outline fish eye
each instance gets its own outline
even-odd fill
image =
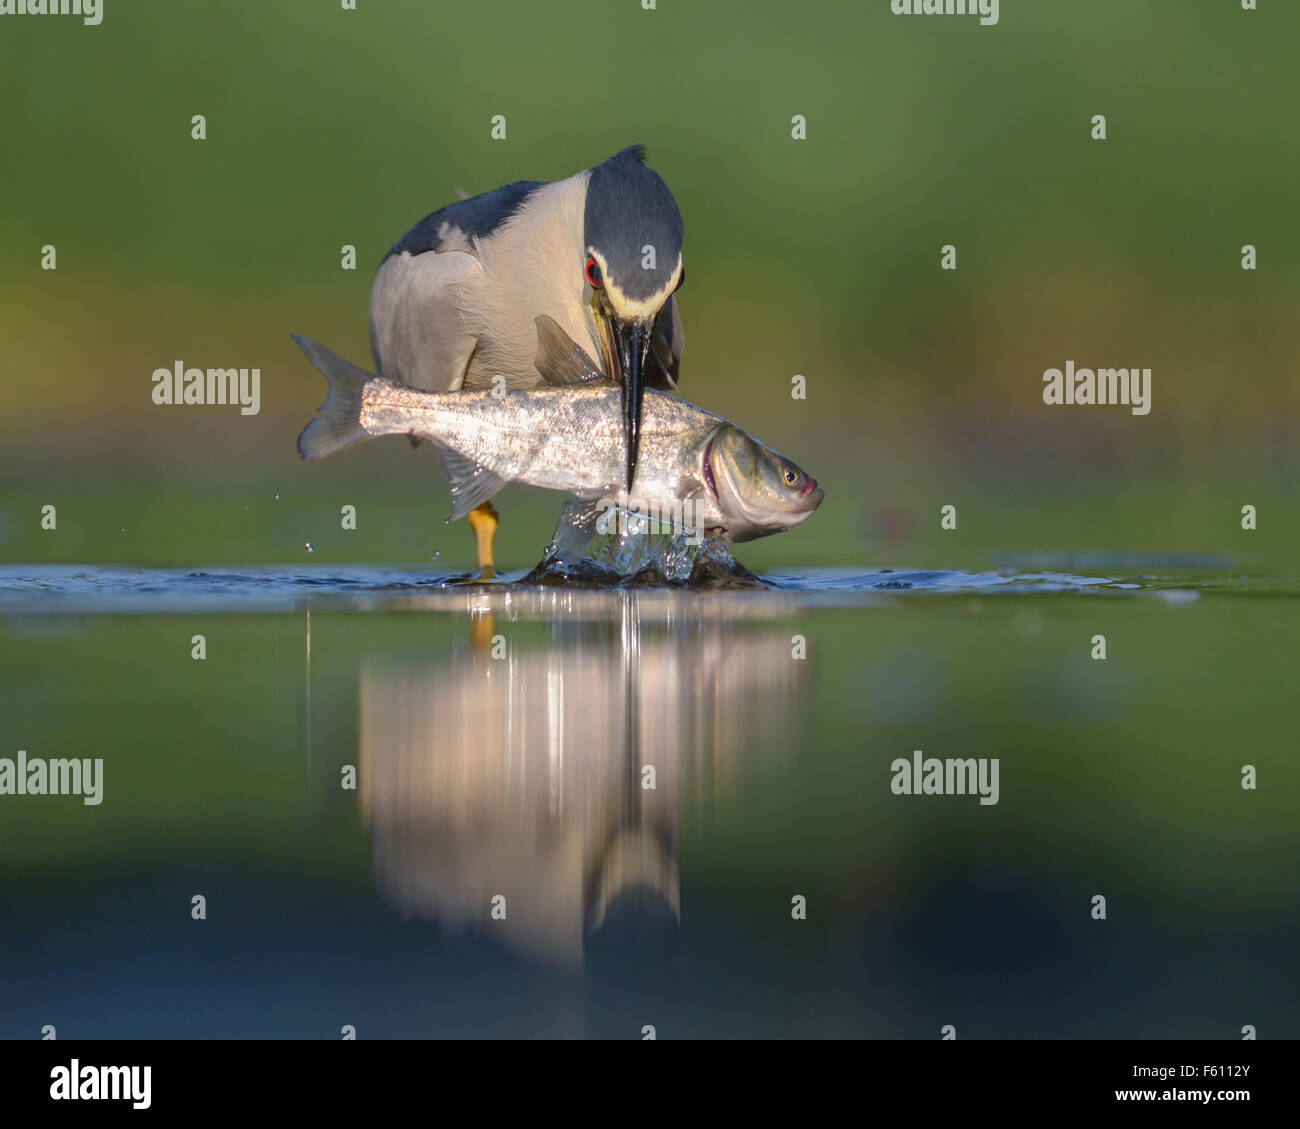
[[[793,487],[799,481],[799,472],[791,466],[787,465],[784,469],[783,474],[783,478],[787,486]]]
[[[594,289],[600,289],[603,285],[603,279],[599,264],[593,256],[589,256],[586,261],[585,266],[585,275],[587,283]]]

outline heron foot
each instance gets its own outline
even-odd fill
[[[466,581],[474,583],[484,583],[492,581],[496,578],[493,550],[494,537],[499,526],[499,516],[490,502],[484,502],[470,511],[467,516],[476,538],[477,569]]]

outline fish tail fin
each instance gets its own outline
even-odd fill
[[[297,446],[301,458],[310,461],[324,457],[370,437],[360,423],[363,389],[374,376],[340,357],[325,347],[307,338],[296,334],[291,337],[316,368],[326,377],[329,387],[328,397],[319,410],[320,414],[308,424],[299,436]]]

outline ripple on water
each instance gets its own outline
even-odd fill
[[[997,571],[813,568],[772,571],[747,586],[724,583],[699,592],[632,576],[614,584],[607,575],[594,584],[582,577],[554,573],[541,578],[523,570],[501,574],[490,583],[469,583],[463,574],[392,567],[221,567],[213,570],[128,568],[117,566],[0,566],[0,615],[177,613],[192,611],[280,612],[310,605],[359,610],[414,608],[472,610],[505,603],[516,609],[593,608],[634,597],[642,602],[725,601],[726,615],[777,613],[801,606],[855,606],[950,594],[1005,596],[1061,593],[1102,594],[1152,593],[1171,605],[1192,603],[1208,591],[1300,593],[1295,580],[1270,582],[1164,574],[1149,582],[1118,575],[1078,575],[1056,571]]]

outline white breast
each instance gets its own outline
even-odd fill
[[[533,364],[538,345],[535,318],[542,313],[550,316],[603,367],[594,320],[586,304],[587,290],[582,271],[585,248],[583,241],[586,182],[590,172],[586,172],[542,187],[529,198],[524,208],[490,236],[479,241],[478,254],[484,270],[457,291],[457,301],[465,329],[479,340],[470,364],[465,387],[491,387],[494,375],[504,375],[510,387],[529,387],[543,383]]]

